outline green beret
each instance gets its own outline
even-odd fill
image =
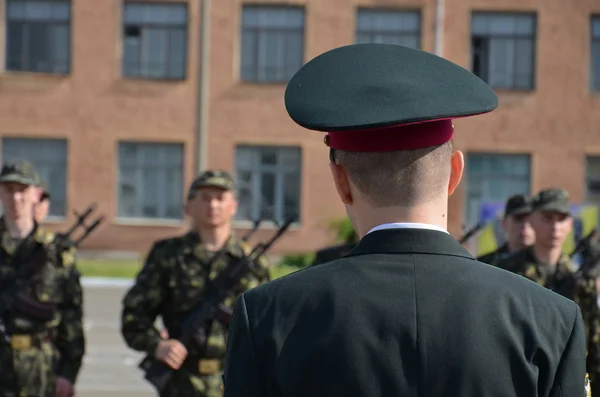
[[[19,183],[25,185],[38,185],[41,183],[41,179],[34,166],[30,161],[21,161],[20,162],[10,163],[5,163],[0,172],[0,183]]]
[[[532,212],[532,208],[531,201],[526,195],[521,194],[517,194],[510,197],[507,201],[505,207],[505,217],[512,216],[528,214]]]
[[[207,170],[200,174],[192,183],[189,190],[188,195],[188,199],[193,198],[197,190],[204,187],[214,187],[219,188],[225,190],[234,190],[234,184],[233,179],[229,173],[225,171],[221,170]]]
[[[415,149],[439,145],[452,139],[454,129],[451,119],[487,113],[495,109],[498,104],[498,98],[491,87],[469,71],[445,59],[424,51],[398,45],[368,43],[345,46],[328,51],[305,64],[292,78],[287,86],[285,94],[285,105],[289,115],[297,124],[308,129],[327,132],[326,143],[330,148],[349,151],[374,152]]]
[[[564,214],[571,214],[570,203],[570,196],[566,190],[558,188],[549,188],[541,191],[534,197],[532,205],[534,211],[554,212]]]

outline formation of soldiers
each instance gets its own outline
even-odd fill
[[[48,215],[49,196],[38,174],[31,163],[5,164],[0,172],[0,199],[4,212],[0,226],[0,397],[69,397],[74,395],[74,387],[81,368],[85,350],[85,338],[83,324],[83,300],[79,274],[74,263],[74,252],[69,249],[59,249],[55,242],[55,235],[43,229],[39,224]]]
[[[48,214],[50,196],[33,165],[27,161],[4,165],[0,174],[0,198],[4,211],[0,226],[0,397],[73,397],[85,351],[85,337],[83,325],[83,300],[79,274],[76,267],[74,249],[59,251],[54,245],[55,235],[43,229],[40,224]],[[174,370],[173,378],[160,392],[160,396],[219,396],[221,392],[221,378],[227,335],[227,324],[214,320],[204,325],[192,344],[185,346],[178,340],[186,316],[202,297],[208,285],[232,260],[250,255],[250,247],[232,233],[232,222],[237,206],[233,180],[228,173],[221,171],[206,171],[194,180],[190,187],[184,213],[191,219],[192,229],[183,236],[157,241],[152,247],[134,285],[123,298],[122,335],[127,345],[133,349],[148,353]],[[224,303],[230,314],[238,294],[270,280],[269,265],[264,257],[258,257],[251,276],[243,278]],[[155,323],[160,316],[165,329],[156,330]],[[38,306],[49,310],[40,310],[45,316],[35,314]],[[217,256],[218,251],[226,254]]]
[[[600,313],[597,288],[598,272],[597,264],[600,260],[598,255],[597,242],[589,241],[583,252],[581,264],[577,266],[571,257],[563,252],[562,248],[573,227],[573,218],[571,213],[569,193],[562,189],[552,188],[543,190],[531,198],[521,195],[512,196],[507,201],[502,225],[506,235],[506,244],[495,251],[477,258],[480,261],[523,276],[576,302],[581,309],[585,326],[587,345],[587,360],[586,365],[592,385],[600,380]]]
[[[54,235],[39,226],[48,214],[50,195],[30,162],[4,165],[0,174],[0,197],[4,210],[0,225],[0,291],[9,291],[8,284],[20,285],[13,298],[0,292],[1,337],[0,350],[0,396],[72,396],[85,352],[85,337],[82,322],[83,307],[82,292],[73,252],[56,252],[52,245]],[[149,353],[175,371],[172,380],[158,393],[162,396],[220,396],[227,338],[227,325],[214,319],[204,327],[198,341],[185,346],[178,340],[186,316],[202,295],[206,287],[227,265],[228,261],[248,255],[251,247],[232,233],[232,221],[237,205],[233,178],[224,171],[206,171],[192,182],[185,205],[185,214],[192,220],[192,229],[184,235],[155,242],[133,286],[124,296],[122,314],[122,335],[127,345],[134,350]],[[497,250],[478,258],[482,262],[522,275],[577,302],[582,310],[586,331],[588,353],[587,366],[592,383],[600,378],[600,311],[597,304],[596,267],[592,266],[570,283],[577,269],[570,257],[561,251],[572,226],[568,193],[560,189],[546,189],[531,198],[521,195],[512,196],[507,201],[502,225],[506,235],[506,243]],[[243,280],[224,304],[231,310],[239,294],[269,280],[269,263],[262,257],[258,262],[259,272]],[[330,261],[348,254],[358,244],[355,234],[344,243],[317,252],[313,266]],[[49,315],[36,317],[35,310],[23,309],[29,300],[52,308]],[[160,316],[165,328],[158,330],[154,324]],[[586,254],[591,261],[598,251],[590,248]],[[212,260],[220,250],[225,250],[228,254]]]

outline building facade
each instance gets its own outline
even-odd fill
[[[500,108],[486,116],[456,121],[455,146],[466,153],[467,167],[462,186],[450,201],[449,230],[458,237],[464,225],[476,224],[481,201],[503,201],[510,194],[536,191],[548,186],[560,186],[570,190],[574,202],[600,202],[600,40],[600,4],[591,0],[552,2],[513,0],[444,0],[411,0],[212,0],[207,40],[202,41],[201,4],[198,0],[0,0],[2,19],[0,33],[0,150],[2,161],[25,158],[35,162],[49,185],[53,200],[49,227],[62,231],[74,220],[72,213],[95,201],[107,220],[81,248],[99,250],[144,252],[154,240],[182,233],[187,227],[182,211],[185,189],[202,166],[230,170],[238,179],[240,204],[235,227],[242,233],[259,217],[281,221],[297,213],[299,222],[272,250],[279,253],[306,252],[329,244],[333,237],[328,228],[330,222],[345,215],[327,173],[328,157],[322,134],[301,129],[288,118],[282,101],[286,82],[304,62],[333,47],[359,42],[397,43],[436,52],[481,76],[498,91]],[[268,222],[255,238],[268,238]],[[199,85],[201,70],[205,73],[207,85]],[[207,56],[202,59],[203,41]]]

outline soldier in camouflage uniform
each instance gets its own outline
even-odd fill
[[[499,262],[498,267],[519,274],[560,294],[576,302],[580,306],[586,330],[587,348],[587,368],[593,388],[597,388],[600,381],[600,311],[596,303],[597,297],[594,277],[587,275],[580,277],[574,277],[575,270],[571,259],[562,252],[562,246],[572,227],[573,220],[570,213],[569,196],[565,190],[552,188],[544,190],[534,197],[532,203],[533,211],[529,219],[536,235],[536,240],[533,245]]]
[[[37,397],[72,397],[85,351],[85,340],[82,321],[83,313],[83,301],[79,274],[75,267],[73,252],[57,252],[51,244],[54,236],[40,227],[34,219],[33,208],[39,199],[38,178],[32,163],[5,164],[0,173],[0,197],[4,210],[3,227],[0,231],[0,317],[7,331],[0,340],[0,396]]]
[[[156,242],[151,248],[143,268],[137,276],[134,286],[128,291],[123,300],[122,321],[122,334],[128,346],[135,350],[151,353],[159,360],[177,370],[161,396],[181,396],[220,397],[221,377],[225,354],[227,327],[214,319],[208,326],[207,342],[203,346],[198,343],[185,347],[176,339],[181,332],[180,327],[184,319],[202,295],[208,282],[216,277],[228,264],[227,256],[219,256],[209,269],[211,258],[222,248],[227,250],[229,257],[239,258],[250,252],[250,248],[232,233],[231,222],[237,208],[232,179],[225,171],[205,171],[192,183],[185,206],[185,213],[191,218],[193,229],[185,235]],[[263,258],[259,263],[262,273],[256,278],[246,279],[235,289],[235,295],[224,303],[231,308],[240,293],[269,280],[268,266]],[[167,331],[161,339],[161,334],[154,326],[155,320],[160,315]]]
[[[496,265],[498,262],[514,253],[518,252],[533,244],[535,238],[535,234],[529,222],[529,216],[532,212],[530,199],[524,195],[518,194],[510,197],[506,203],[504,216],[502,222],[502,227],[506,235],[506,243],[493,252],[484,255],[477,258],[478,261],[493,265]]]

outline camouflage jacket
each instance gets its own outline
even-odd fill
[[[171,337],[177,337],[180,333],[180,326],[188,314],[200,300],[209,279],[213,279],[228,265],[228,255],[220,255],[209,270],[208,266],[214,254],[207,250],[196,233],[191,232],[186,235],[157,242],[153,245],[134,284],[123,299],[122,322],[122,333],[126,342],[132,349],[153,354],[160,340],[159,332],[154,325],[156,318],[160,316]],[[224,359],[227,333],[227,327],[217,321],[213,321],[207,339],[207,345],[205,349],[195,343],[187,347],[189,359],[210,358]],[[259,279],[253,276],[243,280],[236,288],[233,295],[223,303],[232,308],[238,296],[245,291],[269,280],[268,266],[265,259],[260,259],[258,267],[264,271],[264,276]],[[225,244],[229,257],[239,258],[250,251],[250,247],[233,236]]]
[[[6,287],[18,282],[19,287],[9,298],[13,301],[12,310],[5,320],[11,335],[11,355],[0,354],[2,360],[12,357],[14,370],[18,385],[22,388],[31,387],[31,391],[20,389],[26,395],[46,395],[41,393],[39,387],[46,387],[53,393],[53,380],[57,375],[75,383],[80,371],[85,350],[85,337],[83,327],[83,300],[79,274],[75,267],[74,250],[58,253],[48,248],[49,244],[55,236],[36,225],[33,231],[29,236],[17,243],[10,239],[5,228],[0,230],[0,296],[2,291],[10,291]]]
[[[497,267],[516,273],[550,289],[574,301],[580,306],[586,330],[587,348],[588,352],[587,359],[587,369],[589,373],[592,386],[600,384],[600,310],[597,304],[597,293],[594,279],[583,277],[573,278],[574,269],[573,264],[567,255],[563,254],[554,268],[550,268],[537,260],[533,251],[533,247],[529,247],[524,250],[506,258],[499,263]]]

